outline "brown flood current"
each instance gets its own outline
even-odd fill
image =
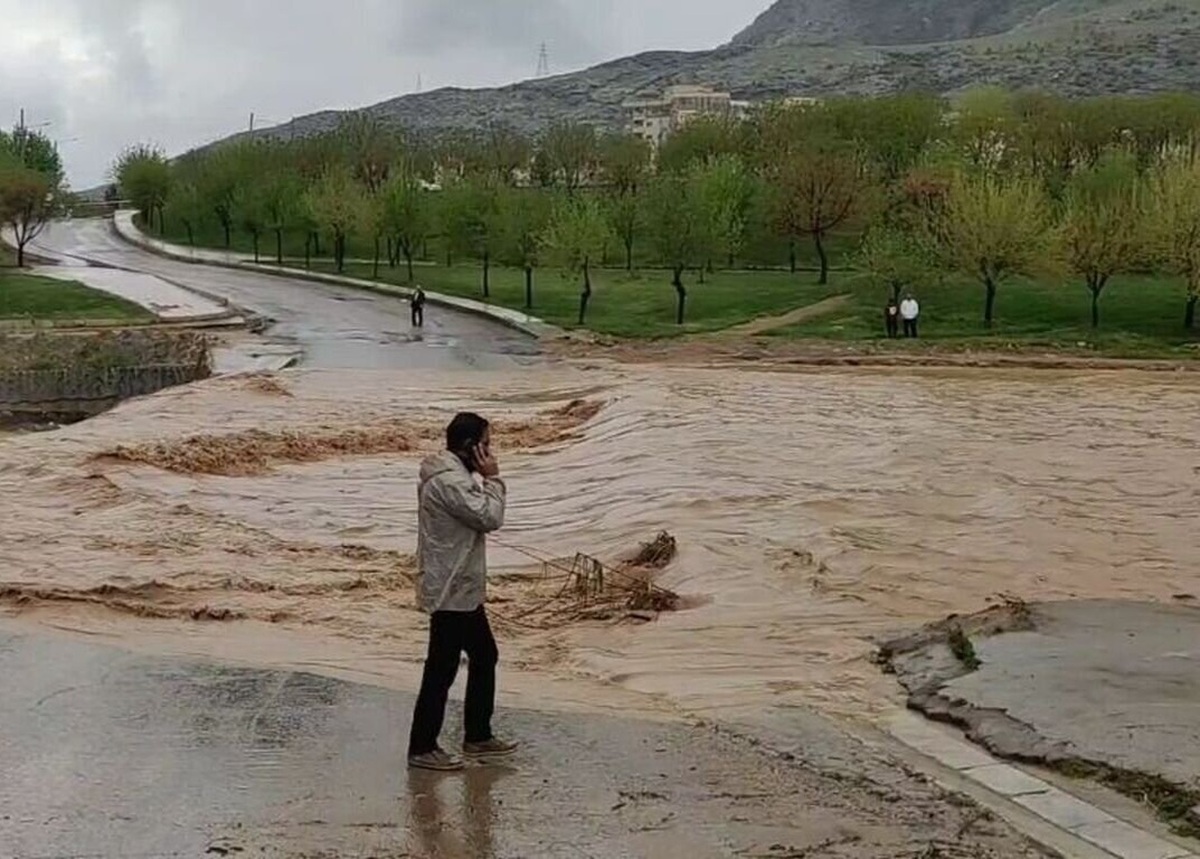
[[[813,706],[835,715],[870,718],[895,706],[899,693],[869,662],[873,639],[955,612],[973,612],[1007,596],[1033,600],[1097,597],[1167,600],[1200,592],[1196,563],[1200,555],[1200,379],[1194,374],[954,370],[773,372],[644,366],[591,369],[538,368],[509,373],[287,372],[271,380],[226,377],[126,404],[98,419],[50,434],[5,437],[0,443],[0,613],[34,623],[107,637],[124,645],[308,669],[386,684],[411,685],[423,656],[423,622],[411,607],[416,462],[450,412],[467,406],[497,417],[511,500],[508,526],[491,548],[509,699],[551,707],[694,714],[734,718],[774,706]],[[586,552],[611,562],[665,528],[678,539],[679,554],[659,581],[684,596],[687,609],[648,623],[529,624],[518,619],[548,596],[535,560]]]

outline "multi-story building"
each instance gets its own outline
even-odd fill
[[[690,84],[667,87],[657,98],[638,98],[627,101],[624,106],[629,115],[628,132],[643,138],[656,147],[672,134],[697,117],[706,116],[739,116],[748,109],[750,104],[734,100],[730,93],[719,91],[709,86]]]
[[[645,139],[656,148],[670,136],[699,116],[744,118],[753,106],[751,102],[735,100],[730,93],[719,91],[709,86],[692,84],[669,86],[657,97],[631,99],[625,102],[624,107],[628,114],[628,132]],[[810,106],[820,104],[816,98],[794,96],[782,99],[781,103],[790,107]]]

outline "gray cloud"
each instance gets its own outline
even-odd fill
[[[721,44],[770,4],[770,0],[497,0],[301,0],[254,3],[231,0],[0,0],[0,126],[15,124],[20,107],[59,142],[73,185],[86,188],[103,180],[116,153],[133,142],[156,142],[174,153],[245,128],[253,111],[262,125],[318,110],[367,105],[415,90],[420,75],[426,89],[443,86],[494,86],[530,77],[535,72],[539,44],[547,43],[554,72],[571,70],[632,52],[657,48],[693,49]]]

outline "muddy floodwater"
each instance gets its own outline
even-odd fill
[[[870,661],[873,639],[954,612],[973,612],[1005,598],[1040,600],[1081,596],[1173,600],[1200,594],[1200,380],[1193,374],[924,371],[765,372],[644,366],[572,369],[562,366],[493,373],[285,372],[274,378],[223,378],[126,404],[100,418],[53,433],[0,438],[0,611],[23,622],[82,632],[141,647],[411,685],[423,657],[421,617],[411,608],[417,457],[436,445],[437,430],[451,412],[467,406],[501,419],[500,452],[511,495],[508,526],[491,547],[507,695],[547,706],[738,717],[772,707],[814,706],[839,716],[871,718],[897,705],[898,692]],[[684,609],[649,623],[547,619],[539,560],[584,552],[612,562],[664,529],[676,537],[680,553],[659,581],[684,597]]]

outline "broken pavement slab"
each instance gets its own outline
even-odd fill
[[[934,720],[959,725],[979,745],[1003,758],[1042,764],[1071,777],[1087,777],[1149,805],[1182,836],[1200,833],[1195,807],[1200,794],[1200,611],[1187,605],[1109,601],[1080,601],[994,609],[971,618],[955,618],[881,647],[884,662],[910,692],[909,705]],[[949,735],[947,730],[910,715],[892,731],[901,739],[957,769],[967,769],[980,748]],[[1137,843],[1142,834],[1121,829],[1113,819],[1082,820],[1064,812],[1069,803],[1037,798],[1026,779],[1000,784],[1008,775],[1002,770],[979,768],[976,774],[1000,788],[1022,785],[1025,806],[1052,812],[1071,831],[1118,832],[1124,842]],[[951,628],[964,629],[981,664],[971,671],[947,644]],[[1157,842],[1156,851],[1185,856],[1197,848],[1171,845]],[[925,735],[913,742],[913,733]]]

